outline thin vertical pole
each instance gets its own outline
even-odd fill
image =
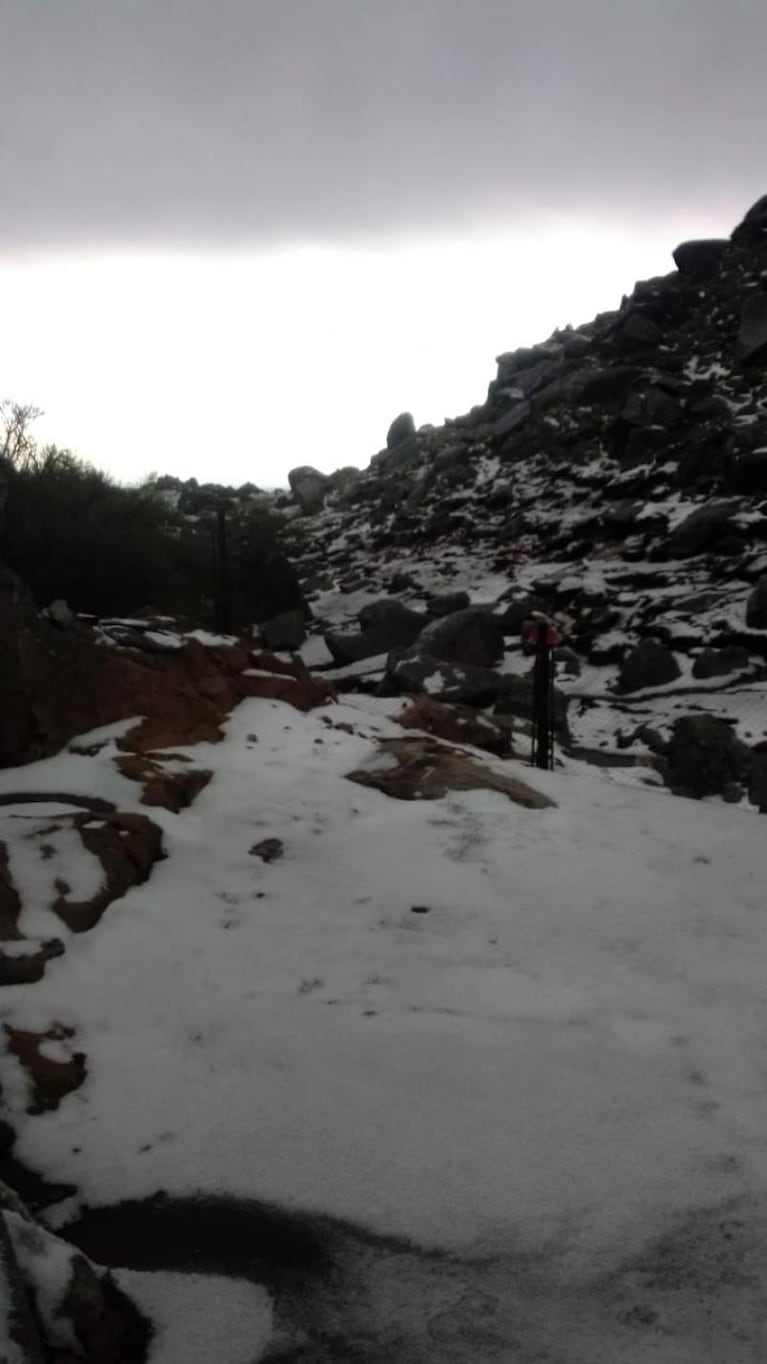
[[[536,653],[533,684],[533,762],[539,768],[547,770],[553,768],[553,659],[548,622],[538,622],[536,634]]]
[[[231,581],[230,576],[226,510],[220,506],[216,513],[216,521],[214,535],[214,552],[215,574],[214,592],[215,606],[215,628],[224,633],[230,633],[232,625]]]

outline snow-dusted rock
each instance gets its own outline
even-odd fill
[[[416,435],[416,429],[414,419],[410,412],[403,412],[392,421],[387,432],[386,441],[387,449],[392,450],[414,439]]]
[[[756,292],[747,297],[743,304],[737,341],[737,356],[741,363],[755,364],[767,358],[767,292]]]
[[[417,643],[420,651],[442,660],[477,667],[490,667],[502,657],[504,649],[504,634],[501,622],[490,611],[480,608],[468,607],[430,623],[420,633]]]
[[[698,798],[740,792],[740,784],[748,778],[751,764],[751,756],[746,745],[736,738],[733,727],[718,717],[707,715],[686,715],[675,720],[670,740],[665,751],[666,778],[672,789],[681,794]]]
[[[644,640],[625,656],[621,665],[618,677],[618,687],[623,692],[633,692],[647,688],[664,686],[681,676],[681,669],[672,652],[663,645],[653,640]]]
[[[767,630],[767,574],[759,579],[748,598],[746,606],[746,624],[750,629]]]
[[[699,278],[714,271],[731,244],[727,239],[697,239],[681,242],[673,252],[673,259],[681,274]]]
[[[288,478],[290,488],[302,512],[306,515],[311,515],[320,511],[323,505],[328,487],[328,477],[311,466],[301,466],[289,471]]]

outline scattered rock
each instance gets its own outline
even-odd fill
[[[69,888],[62,886],[51,907],[74,933],[89,931],[99,920],[107,907],[126,894],[130,888],[147,880],[156,862],[164,857],[161,829],[144,815],[116,812],[97,816],[87,813],[70,816],[72,825],[79,833],[85,848],[100,861],[105,876],[100,890],[86,900],[72,900]]]
[[[64,944],[57,938],[42,940],[14,940],[12,950],[7,942],[0,942],[0,986],[34,983],[42,979],[48,962],[64,954]]]
[[[391,575],[388,585],[388,592],[395,593],[411,590],[420,590],[417,582],[413,575],[404,571],[398,571]]]
[[[120,756],[114,760],[122,775],[141,784],[143,788],[141,803],[148,806],[162,807],[174,813],[189,807],[214,776],[212,770],[187,767],[167,769],[168,761],[183,761],[179,755],[159,753],[155,754],[133,754]]]
[[[729,646],[720,649],[712,648],[705,649],[698,655],[693,664],[692,671],[693,677],[697,679],[708,679],[719,676],[724,676],[747,669],[750,661],[748,650],[739,646]]]
[[[624,658],[618,674],[618,689],[623,692],[633,692],[647,688],[664,686],[681,676],[681,669],[672,652],[663,645],[651,640],[645,640],[632,649]]]
[[[34,1115],[58,1108],[62,1098],[82,1085],[86,1076],[86,1057],[80,1051],[70,1051],[68,1044],[75,1035],[74,1029],[55,1023],[44,1033],[21,1030],[4,1023],[8,1051],[17,1058],[29,1077],[31,1088],[31,1099],[26,1111]]]
[[[290,661],[277,659],[273,654],[267,652],[253,655],[251,668],[238,678],[238,685],[241,695],[283,701],[300,711],[306,712],[338,699],[331,683],[313,675],[298,657]]]
[[[456,613],[470,607],[471,601],[468,591],[462,590],[436,595],[428,600],[428,614],[433,617],[442,618]]]
[[[659,385],[647,384],[630,394],[621,413],[622,420],[632,425],[641,427],[646,426],[672,428],[678,424],[681,418],[682,410],[678,401]]]
[[[739,509],[740,503],[732,501],[719,501],[705,504],[697,508],[677,526],[670,540],[669,551],[673,557],[687,557],[711,548],[729,531],[731,521]]]
[[[751,756],[747,747],[737,738],[732,727],[720,718],[704,714],[683,716],[675,720],[665,755],[666,782],[675,793],[697,798],[723,794],[726,790],[747,780],[751,765]]]
[[[387,597],[366,604],[360,611],[358,618],[362,631],[377,631],[382,636],[389,636],[389,641],[384,647],[384,651],[401,645],[408,646],[414,642],[425,625],[425,617],[420,613],[410,609],[397,600]]]
[[[496,616],[486,609],[475,607],[470,607],[432,622],[421,631],[417,643],[419,650],[433,657],[449,662],[476,667],[490,667],[502,657],[504,650],[504,634],[502,625]]]
[[[396,760],[396,766],[362,768],[347,775],[349,779],[361,785],[382,791],[386,795],[402,800],[439,799],[449,791],[480,789],[496,790],[518,804],[530,809],[541,809],[553,806],[554,802],[519,779],[484,768],[476,759],[457,749],[447,747],[430,738],[381,739],[379,746],[381,753]]]
[[[767,629],[767,574],[758,580],[748,598],[746,608],[746,624],[750,629],[763,630]]]
[[[481,668],[449,663],[420,652],[419,645],[407,650],[395,650],[388,656],[383,687],[385,695],[426,692],[439,700],[473,706],[485,706],[491,704],[497,697],[502,685],[501,675],[488,668]]]
[[[662,338],[662,330],[651,318],[636,310],[631,310],[618,322],[613,330],[611,337],[612,343],[622,350],[631,350],[657,346]]]
[[[21,910],[21,903],[9,869],[7,848],[4,843],[0,842],[0,941],[17,939],[21,937],[18,927],[18,921]]]
[[[280,859],[284,854],[284,844],[279,838],[272,837],[263,840],[251,847],[249,851],[251,855],[260,857],[262,861],[268,864]]]

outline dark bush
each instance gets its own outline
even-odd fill
[[[238,489],[162,475],[141,488],[124,488],[65,449],[38,446],[30,430],[40,411],[32,406],[0,402],[0,558],[27,583],[41,608],[62,597],[75,611],[100,615],[127,614],[147,608],[208,623],[215,615],[214,529],[218,510],[226,510],[227,564],[221,582],[226,584],[230,619],[236,629],[304,604],[295,572],[278,550],[277,539],[283,521],[258,499],[255,484]]]
[[[39,605],[64,597],[75,610],[100,614],[123,613],[149,606],[164,611],[208,615],[211,577],[211,546],[208,531],[184,524],[154,493],[120,487],[96,470],[75,458],[71,453],[49,446],[19,468],[9,469],[1,556],[29,585]]]

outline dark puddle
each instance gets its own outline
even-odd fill
[[[384,1263],[404,1266],[418,1262],[436,1272],[446,1256],[420,1250],[394,1238],[377,1237],[365,1230],[324,1216],[296,1213],[256,1201],[209,1197],[178,1199],[161,1194],[112,1206],[83,1209],[77,1219],[57,1230],[96,1263],[115,1269],[160,1270],[242,1278],[265,1286],[273,1301],[275,1316],[275,1346],[267,1357],[271,1364],[390,1364],[425,1364],[436,1359],[430,1348],[424,1353],[419,1344],[374,1310],[369,1289],[371,1272]]]
[[[62,1234],[98,1264],[149,1271],[161,1269],[248,1278],[275,1288],[286,1278],[327,1274],[331,1259],[324,1223],[258,1202],[209,1197],[174,1199],[158,1193],[150,1198],[83,1210],[77,1220],[63,1227]]]

